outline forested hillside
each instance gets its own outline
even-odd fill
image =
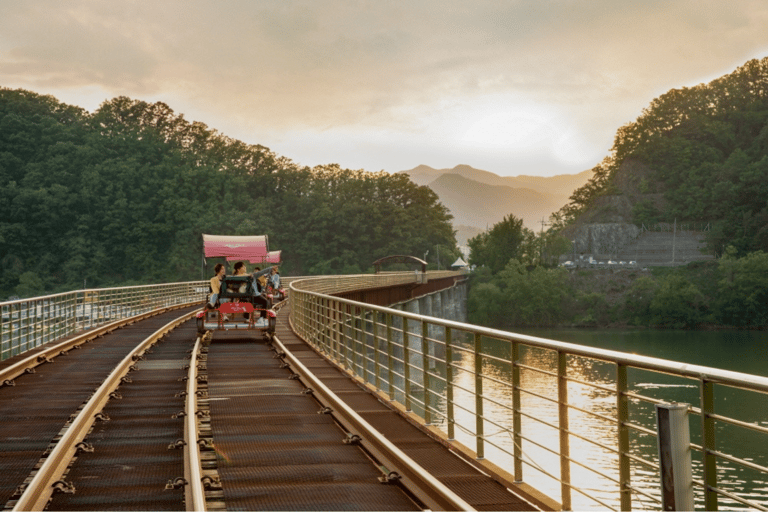
[[[0,89],[0,298],[13,294],[27,296],[82,287],[85,281],[88,287],[201,279],[201,233],[246,235],[268,234],[271,248],[283,250],[284,271],[291,274],[345,273],[367,271],[374,259],[391,254],[422,254],[439,243],[446,251],[456,248],[448,212],[431,189],[411,183],[407,176],[348,170],[335,165],[303,168],[259,145],[250,145],[227,137],[198,122],[189,122],[162,103],[151,104],[122,97],[105,102],[94,114],[59,102],[55,98],[21,90]]]
[[[526,231],[519,220],[511,216],[469,241],[471,263],[480,267],[472,278],[468,301],[469,321],[505,330],[521,325],[636,326],[703,328],[731,327],[764,329],[768,324],[768,58],[752,60],[725,77],[695,87],[672,90],[653,101],[636,121],[618,129],[611,154],[593,169],[591,181],[574,192],[569,203],[554,216],[556,221],[535,246],[535,234]],[[720,258],[716,261],[688,263],[687,267],[609,270],[545,268],[548,259],[536,255],[568,253],[576,248],[560,235],[580,224],[633,222],[648,224],[676,221],[680,224],[708,225],[707,241]]]
[[[634,186],[640,193],[633,201],[632,217],[635,223],[702,221],[710,223],[709,244],[719,255],[731,244],[741,256],[757,250],[768,251],[768,88],[768,58],[751,60],[728,75],[694,87],[671,90],[653,101],[636,121],[619,128],[610,156],[593,169],[593,176],[587,184],[574,192],[569,203],[559,213],[560,220],[567,224],[598,205],[601,197],[627,193],[623,182],[638,170],[643,170],[642,176],[638,175]]]

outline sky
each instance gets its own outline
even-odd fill
[[[423,164],[439,169],[464,164],[505,176],[574,174],[592,168],[609,154],[617,128],[635,120],[652,100],[669,90],[704,83],[731,72],[750,59],[768,57],[768,3],[763,0],[300,0],[164,0],[160,1],[46,0],[0,0],[0,86],[53,95],[63,102],[94,111],[104,101],[120,95],[149,102],[162,101],[190,121],[199,121],[230,137],[265,146],[303,166],[339,163],[343,168],[396,172]]]

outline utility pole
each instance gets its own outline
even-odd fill
[[[672,262],[674,265],[675,261],[675,252],[676,232],[676,217],[674,220],[673,235],[672,256]]]
[[[543,266],[544,260],[543,253],[544,255],[544,248],[543,229],[545,225],[549,225],[549,223],[545,222],[544,218],[543,216],[540,222],[541,223],[540,238],[540,265]]]

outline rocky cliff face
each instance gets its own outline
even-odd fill
[[[622,222],[612,223],[586,223],[571,227],[567,235],[575,244],[575,254],[590,254],[599,259],[612,259],[621,249],[635,241],[640,235],[640,229],[633,224]]]
[[[597,197],[593,205],[577,219],[576,223],[565,230],[563,235],[575,242],[575,254],[591,254],[600,259],[614,258],[621,249],[634,242],[642,232],[633,222],[633,207],[640,201],[650,200],[658,207],[663,207],[663,195],[660,184],[654,181],[652,169],[642,163],[630,160],[623,163],[612,179],[612,193]]]

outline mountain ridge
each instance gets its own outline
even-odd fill
[[[436,169],[427,165],[421,164],[409,170],[398,171],[408,175],[413,182],[419,185],[427,186],[435,192],[454,217],[453,225],[484,230],[499,222],[507,215],[512,214],[523,220],[524,225],[530,229],[540,229],[542,219],[546,220],[554,212],[567,203],[572,192],[586,183],[592,171],[586,171],[572,175],[567,174],[548,177],[540,177],[525,175],[510,177],[500,176],[492,172],[474,168],[463,163],[449,169]],[[462,236],[463,228],[457,236],[460,245],[466,243]]]

